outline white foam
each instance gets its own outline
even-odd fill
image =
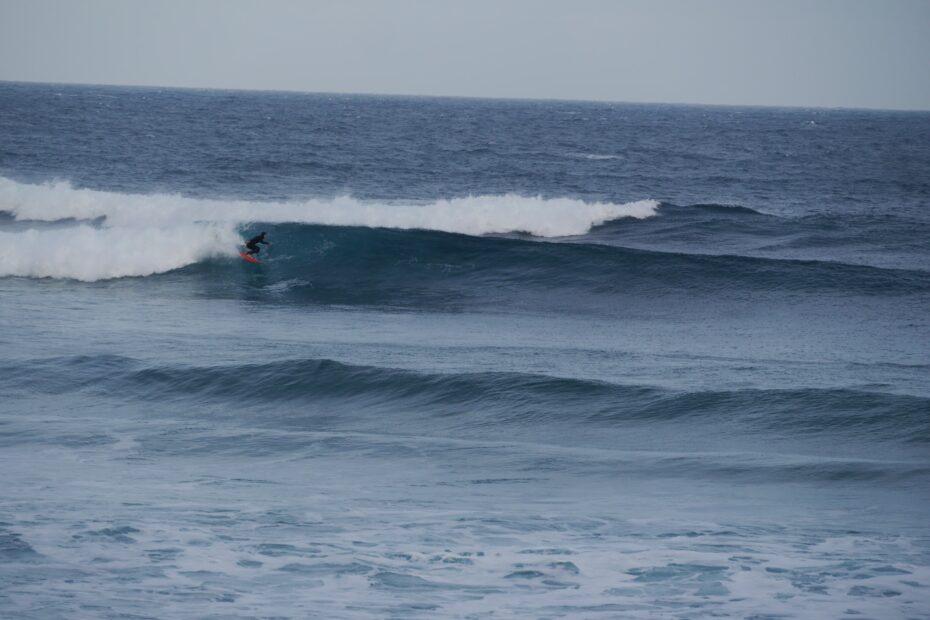
[[[18,220],[54,222],[64,220],[101,220],[93,226],[84,225],[68,232],[49,230],[8,233],[4,238],[5,248],[0,253],[0,275],[25,275],[39,277],[67,277],[90,280],[135,275],[146,275],[177,268],[212,254],[231,254],[238,241],[234,234],[236,227],[252,222],[297,223],[432,230],[473,235],[493,233],[524,232],[543,237],[577,236],[608,220],[625,217],[642,218],[654,216],[659,203],[649,200],[620,204],[506,194],[463,197],[422,204],[399,204],[357,200],[349,196],[281,202],[265,202],[190,198],[174,194],[128,194],[73,188],[68,182],[25,184],[0,177],[0,211],[10,212]]]
[[[180,222],[221,222],[238,224],[255,221],[271,223],[301,223],[410,229],[415,228],[476,235],[520,231],[544,237],[578,235],[605,221],[624,217],[645,218],[654,215],[659,204],[652,199],[622,204],[580,201],[575,199],[530,197],[511,194],[475,196],[436,201],[428,204],[391,204],[363,201],[348,196],[285,202],[263,202],[188,198],[172,194],[125,194],[73,188],[66,181],[31,186],[0,177],[0,210],[9,211],[19,219],[52,221],[70,218],[88,220],[105,217],[107,226],[155,226],[174,225]]]
[[[620,156],[611,154],[579,153],[572,155],[579,158],[598,161],[605,160],[611,160],[620,159]]]
[[[145,276],[177,269],[215,255],[233,255],[239,237],[233,228],[214,225],[185,225],[169,228],[98,228],[84,224],[70,227],[47,229],[30,229],[18,232],[0,232],[0,276],[68,278],[85,281],[92,281],[130,276]]]

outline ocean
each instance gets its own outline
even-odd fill
[[[175,618],[916,619],[930,614],[930,113],[399,97],[0,83],[0,617],[23,619]],[[270,243],[257,266],[239,258],[242,241],[266,230]]]

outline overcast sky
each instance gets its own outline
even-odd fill
[[[0,0],[0,80],[290,90],[325,92],[608,100],[613,101],[930,109],[930,0]]]

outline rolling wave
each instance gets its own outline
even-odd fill
[[[647,385],[627,385],[526,373],[496,372],[446,374],[347,364],[327,359],[297,359],[261,364],[199,367],[146,365],[132,358],[105,355],[45,359],[0,366],[0,383],[7,394],[67,394],[79,392],[96,397],[167,404],[176,412],[179,404],[193,405],[192,410],[203,410],[204,404],[229,405],[239,416],[243,410],[255,412],[261,420],[269,420],[269,412],[285,404],[288,413],[277,421],[284,426],[350,428],[384,427],[384,415],[391,415],[389,426],[406,430],[495,433],[505,428],[627,429],[634,426],[690,422],[732,433],[835,438],[845,436],[921,444],[930,443],[930,398],[853,389],[751,389],[680,392]]]

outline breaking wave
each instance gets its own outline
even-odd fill
[[[237,231],[253,221],[268,224],[293,223],[377,228],[418,229],[473,235],[520,232],[546,238],[579,235],[604,222],[620,218],[646,218],[654,216],[659,202],[648,200],[622,204],[513,195],[475,196],[415,204],[366,202],[347,196],[279,202],[263,202],[191,198],[173,194],[128,194],[75,188],[65,181],[38,185],[26,184],[0,177],[0,212],[8,213],[15,225],[0,233],[0,276],[68,278],[90,281],[127,276],[143,276],[172,270],[215,256],[233,256],[239,240]]]

